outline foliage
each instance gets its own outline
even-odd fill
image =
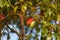
[[[24,33],[24,28],[23,28],[25,24],[27,27],[29,26],[29,28],[33,29],[34,28],[37,30],[37,34],[40,31],[40,29],[42,29],[42,36],[48,36],[48,33],[50,36],[55,35],[55,36],[60,36],[60,24],[57,24],[57,21],[60,22],[60,0],[34,0],[32,1],[32,0],[0,0],[0,15],[2,15],[2,16],[0,16],[0,25],[3,25],[3,28],[2,28],[2,26],[0,26],[0,28],[2,28],[2,29],[0,29],[0,34],[1,34],[1,31],[4,28],[4,25],[7,25],[10,24],[11,20],[13,20],[14,23],[16,23],[18,19],[21,21],[19,23],[18,26],[20,26],[22,32],[21,32],[21,35],[19,36],[20,33],[18,33],[15,31],[18,34],[19,37],[21,37],[22,40],[25,35]],[[29,18],[32,18],[35,19],[33,20],[33,23],[31,23],[28,25],[26,23],[28,21]],[[37,10],[37,7],[40,7],[39,9],[40,9],[40,13],[39,13],[38,12],[36,13]],[[38,25],[41,25],[41,28],[38,27]],[[55,24],[52,22],[53,21],[55,22]],[[52,31],[55,33],[52,33]],[[27,13],[28,11],[29,13]],[[28,39],[28,36],[27,39]],[[31,25],[30,25],[31,24]],[[9,28],[9,27],[8,27]],[[12,30],[12,29],[11,30]],[[14,30],[13,30],[14,31]],[[23,34],[23,35],[22,35]]]

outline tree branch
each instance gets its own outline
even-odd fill
[[[20,40],[20,33],[19,33],[15,30],[11,28],[7,25],[9,29],[17,34]]]

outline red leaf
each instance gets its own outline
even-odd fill
[[[4,21],[3,20],[5,19],[4,15],[0,15],[0,20]]]
[[[28,25],[33,21],[35,20],[33,18],[29,18],[26,23]]]

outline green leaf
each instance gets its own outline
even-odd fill
[[[0,0],[0,7],[2,7],[2,1]]]
[[[42,36],[46,36],[48,32],[47,28],[42,28]]]
[[[4,6],[4,1],[2,0],[0,0],[0,7],[3,8]]]

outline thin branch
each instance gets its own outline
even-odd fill
[[[7,25],[10,30],[16,33],[19,37],[20,40],[20,33],[19,33],[15,30],[11,28]]]

